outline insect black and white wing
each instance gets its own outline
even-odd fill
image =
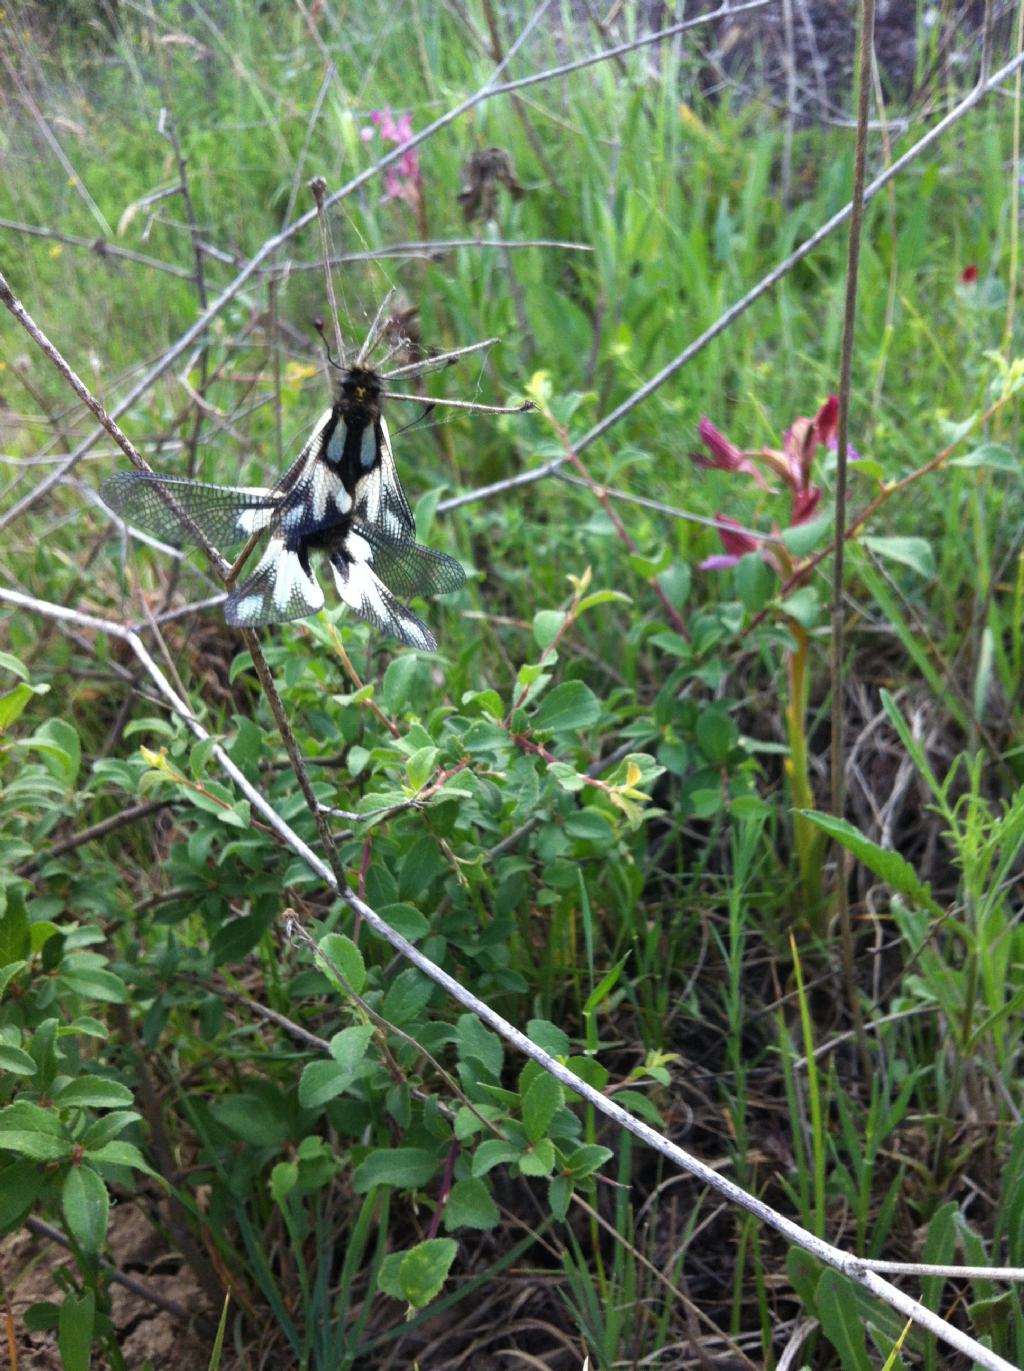
[[[241,543],[254,533],[271,527],[281,498],[273,491],[260,487],[222,487],[176,477],[164,477],[142,472],[121,472],[104,481],[99,492],[105,503],[128,523],[134,524],[164,541],[180,546],[190,546],[198,543],[196,529],[215,546],[228,547]]]
[[[346,479],[346,471],[334,461],[330,454],[337,445],[335,436],[340,429],[344,434],[346,424],[335,408],[323,414],[296,460],[275,485],[274,492],[281,502],[280,524],[290,541],[313,534],[335,525],[352,511],[351,489],[355,483],[355,474]]]
[[[308,552],[303,544],[293,548],[281,533],[274,532],[268,541],[262,557],[251,576],[228,596],[224,609],[226,623],[235,627],[248,628],[306,617],[319,611],[325,602],[323,592],[312,570]]]
[[[368,541],[352,530],[340,545],[328,553],[338,593],[343,602],[362,618],[384,633],[411,647],[426,651],[436,651],[437,643],[427,626],[405,605],[400,602],[376,572],[373,565],[373,550]]]
[[[384,536],[380,528],[359,522],[355,527],[355,533],[368,544],[373,568],[378,577],[400,597],[407,599],[416,595],[433,596],[448,594],[461,589],[466,583],[466,572],[455,558],[407,539],[394,540]]]
[[[380,530],[384,537],[397,541],[415,539],[415,521],[401,485],[391,446],[386,420],[381,416],[372,430],[364,430],[364,458],[373,458],[364,462],[366,472],[356,484],[353,505],[353,515],[363,526]],[[372,455],[366,435],[368,431],[373,445]]]

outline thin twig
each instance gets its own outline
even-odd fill
[[[99,1263],[110,1275],[110,1279],[154,1306],[185,1322],[191,1322],[193,1313],[178,1302],[161,1294],[121,1271],[111,1262],[101,1255],[98,1259]],[[30,1214],[24,1221],[26,1227],[38,1236],[54,1243],[69,1251],[73,1251],[71,1242],[60,1230]]]
[[[449,251],[466,248],[524,249],[534,248],[593,253],[592,245],[572,241],[542,238],[517,240],[499,239],[465,238],[417,241],[384,245],[376,249],[334,254],[329,258],[328,265],[335,266],[353,262],[385,260],[395,257],[423,257],[432,260]],[[324,265],[321,259],[310,261],[287,260],[260,269],[261,274],[279,275],[322,270]],[[1,220],[0,227],[7,226]]]
[[[66,245],[85,248],[94,252],[99,258],[119,259],[161,271],[179,278],[191,279],[193,273],[188,268],[180,267],[110,243],[101,237],[91,239],[39,226],[0,219],[0,228],[29,235],[53,240]]]
[[[78,847],[106,836],[119,829],[142,819],[167,807],[172,801],[165,799],[141,803],[117,812],[111,816],[73,834],[66,839],[57,842],[44,852],[37,853],[18,869],[18,876],[30,877],[41,865]]]
[[[4,276],[0,272],[0,300],[28,333],[101,424],[101,429],[109,434],[139,470],[152,474],[152,468],[101,403],[84,384],[56,347],[42,331],[13,294]],[[202,531],[183,510],[178,510],[179,517],[211,561],[223,574],[228,570],[228,564]],[[174,508],[174,500],[168,497],[168,503]]]
[[[835,550],[832,585],[830,673],[831,689],[831,804],[833,815],[842,821],[845,805],[844,770],[844,604],[843,600],[849,418],[861,236],[865,210],[864,196],[871,66],[873,57],[874,0],[862,0],[860,41],[858,55],[858,123],[854,162],[852,209],[849,234],[840,365],[834,534]],[[870,1080],[871,1065],[857,983],[850,913],[845,850],[837,841],[833,849],[836,855],[835,897],[838,909],[845,990],[854,1027],[864,1080]]]
[[[303,141],[296,164],[288,201],[283,217],[285,225],[291,220],[298,194],[308,151],[326,96],[337,71],[336,65],[332,60],[328,60],[322,81],[308,120]]]
[[[219,743],[213,743],[211,753],[228,777],[281,838],[319,878],[346,900],[355,914],[420,971],[493,1030],[610,1121],[639,1138],[673,1164],[819,1259],[843,1274],[988,1371],[1018,1371],[1010,1363],[878,1275],[864,1261],[819,1238],[657,1132],[554,1059],[395,931],[345,884],[339,884],[330,867],[303,840],[237,766]],[[168,704],[198,739],[206,740],[210,735],[160,670],[138,635],[121,625],[0,586],[0,600],[20,608],[118,638],[132,650]]]

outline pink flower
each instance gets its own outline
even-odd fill
[[[836,444],[839,403],[838,396],[830,395],[828,399],[821,407],[814,421],[818,442],[827,447],[832,447]]]
[[[794,494],[791,509],[790,527],[807,522],[812,518],[821,498],[821,488],[810,486]]]
[[[699,452],[690,455],[696,463],[707,468],[727,471],[742,472],[751,476],[763,489],[767,489],[767,483],[760,472],[743,452],[728,440],[707,417],[703,417],[698,426],[698,435],[711,454],[709,459]]]
[[[385,170],[385,193],[382,200],[403,199],[417,212],[422,202],[422,175],[417,151],[411,148]],[[371,123],[377,127],[384,141],[400,146],[410,141],[414,137],[410,114],[404,113],[396,119],[389,107],[371,112]],[[371,141],[375,132],[374,128],[365,127],[360,135],[363,141]]]
[[[960,278],[961,283],[965,285],[975,284],[978,280],[979,273],[976,265],[970,263],[962,272]]]
[[[701,570],[716,570],[727,569],[736,565],[741,557],[749,553],[759,551],[759,542],[748,534],[737,521],[726,515],[720,513],[716,515],[719,525],[718,531],[725,553],[712,555],[699,564]]]
[[[823,490],[812,483],[813,465],[820,447],[836,448],[837,444],[838,398],[831,394],[813,419],[804,416],[798,417],[784,434],[782,450],[765,447],[756,452],[746,453],[734,445],[706,418],[702,418],[697,430],[701,440],[711,455],[693,454],[694,460],[703,466],[750,475],[765,490],[769,486],[750,458],[763,464],[789,489],[791,497],[789,528],[811,521],[819,506]],[[719,515],[719,535],[725,552],[706,558],[700,565],[703,570],[719,570],[734,566],[746,553],[757,552],[782,575],[787,574],[788,558],[780,544],[751,537],[729,516]],[[850,457],[855,460],[861,455],[849,447]]]

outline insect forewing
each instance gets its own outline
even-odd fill
[[[392,450],[386,422],[382,417],[379,421],[379,440],[377,444],[377,461],[368,474],[361,478],[356,487],[353,504],[354,515],[361,525],[380,531],[382,535],[395,541],[415,539],[415,521],[401,485]]]
[[[241,543],[253,533],[271,526],[280,498],[273,491],[259,487],[240,488],[215,486],[182,478],[163,477],[141,472],[121,472],[103,482],[99,493],[106,504],[127,521],[167,542],[184,546],[195,545],[198,541],[191,522],[214,546],[225,547]]]

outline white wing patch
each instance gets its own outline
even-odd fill
[[[364,470],[369,471],[374,465],[377,458],[377,446],[374,425],[370,423],[364,426],[360,447],[360,463]]]
[[[244,509],[238,514],[237,522],[238,529],[248,537],[269,527],[276,511],[275,505],[271,507]],[[271,496],[273,492],[269,488],[259,487],[242,488],[245,493],[264,498]]]
[[[346,550],[332,556],[331,563],[339,596],[357,614],[383,632],[394,637],[408,646],[426,651],[436,651],[436,640],[422,621],[397,599],[376,575],[369,562],[360,558],[352,542],[367,546],[361,538],[351,536],[346,542]],[[354,559],[349,561],[346,552]]]
[[[225,608],[225,620],[234,626],[247,627],[305,617],[318,611],[324,604],[323,591],[316,579],[306,568],[297,552],[288,549],[283,538],[275,536],[270,539],[264,554],[250,578],[228,598]]]

